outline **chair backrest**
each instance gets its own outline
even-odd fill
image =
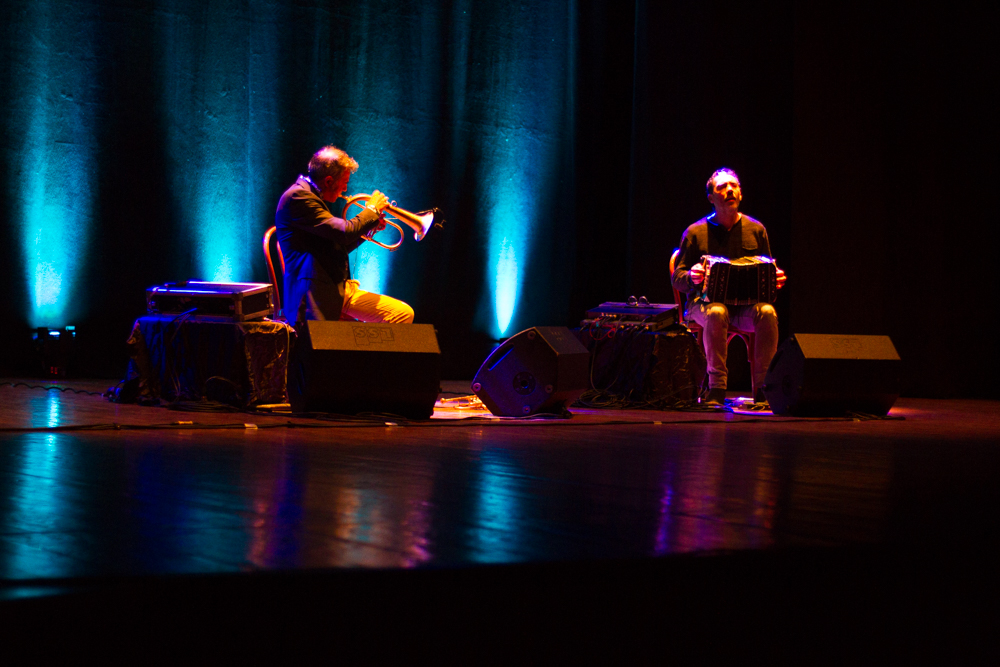
[[[279,282],[277,277],[272,259],[271,246],[271,240],[277,228],[273,226],[265,232],[263,239],[263,249],[273,290],[276,313],[281,313],[281,300]],[[274,243],[280,264],[282,280],[285,268],[285,264],[280,244],[275,237]]]
[[[685,308],[685,298],[679,290],[672,284],[672,277],[680,251],[679,248],[673,251],[669,261],[669,272],[674,299],[674,302],[678,305],[679,317],[683,317]]]

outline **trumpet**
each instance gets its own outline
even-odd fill
[[[414,239],[418,241],[422,240],[432,226],[441,226],[441,222],[436,223],[434,219],[438,209],[436,208],[418,213],[414,213],[395,206],[394,202],[384,209],[401,222],[411,228],[414,232]],[[386,223],[396,228],[400,235],[399,240],[394,244],[385,244],[373,238],[375,230],[371,230],[361,238],[388,250],[393,251],[401,246],[403,239],[403,231],[400,225],[388,219],[383,219]],[[352,205],[362,208],[368,208],[367,203],[371,198],[370,194],[360,193],[347,198],[342,215],[344,219],[348,219],[348,211]]]

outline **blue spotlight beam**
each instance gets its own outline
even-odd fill
[[[362,43],[338,42],[331,56],[329,73],[337,82],[334,92],[335,106],[323,110],[333,114],[323,125],[341,127],[343,132],[337,140],[361,165],[351,183],[351,193],[381,190],[404,208],[415,210],[434,205],[426,200],[431,173],[419,167],[430,159],[421,149],[427,146],[427,112],[435,104],[437,83],[431,63],[437,54],[434,36],[440,29],[440,3],[425,2],[393,7],[390,11],[383,3],[355,3],[345,8],[341,23],[345,34],[362,36]],[[368,291],[387,292],[394,267],[413,239],[411,234],[399,252],[391,253],[365,242],[352,255],[352,275]],[[406,15],[406,20],[421,28],[406,31],[382,42],[373,43],[364,37],[372,33],[372,26],[384,22],[387,11]],[[393,288],[394,295],[408,297],[414,286],[401,280],[402,295]],[[420,61],[420,68],[402,65]]]
[[[251,0],[249,11],[239,11],[243,3],[211,2],[204,7],[176,1],[174,11],[162,14],[159,27],[162,33],[165,95],[169,120],[168,153],[172,161],[173,188],[182,225],[193,247],[193,266],[196,278],[225,282],[250,280],[254,275],[260,234],[273,217],[271,156],[276,140],[277,17],[272,3]]]
[[[572,129],[568,111],[572,98],[572,70],[569,52],[573,27],[571,6],[504,8],[502,16],[477,17],[471,29],[468,74],[492,92],[479,109],[474,129],[481,159],[477,182],[482,194],[487,235],[486,280],[491,289],[491,310],[496,320],[488,325],[497,337],[504,337],[517,316],[522,286],[532,258],[536,239],[545,238],[560,204],[551,198],[552,185],[559,179],[558,168],[562,137]]]
[[[15,35],[26,41],[25,48],[14,49],[15,57],[11,64],[17,83],[11,95],[12,128],[19,164],[12,187],[29,303],[27,318],[32,327],[45,326],[60,327],[80,315],[85,307],[84,292],[77,287],[86,263],[93,221],[93,207],[98,143],[97,139],[95,55],[91,37],[96,7],[69,3],[56,8],[49,3],[28,3],[16,17]]]

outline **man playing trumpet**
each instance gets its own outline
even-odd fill
[[[298,324],[308,319],[335,320],[348,317],[367,322],[412,323],[415,311],[407,304],[394,298],[361,290],[358,281],[350,278],[349,253],[358,247],[368,231],[384,229],[383,211],[390,205],[385,195],[376,190],[369,199],[367,208],[349,221],[334,215],[328,207],[345,193],[351,176],[358,168],[358,163],[339,148],[326,146],[312,156],[308,168],[308,176],[300,176],[279,200],[275,218],[276,232],[285,260],[283,300],[285,317],[289,321]]]

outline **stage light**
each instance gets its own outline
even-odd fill
[[[93,72],[93,46],[80,26],[92,19],[86,7],[68,6],[56,15],[46,3],[27,3],[21,17],[23,32],[32,35],[37,47],[14,52],[13,71],[17,71],[9,102],[12,126],[7,133],[18,149],[20,177],[12,183],[26,285],[29,297],[27,318],[32,326],[57,325],[83,314],[84,294],[76,288],[86,262],[93,212],[97,135],[93,111],[96,96]]]
[[[52,378],[65,378],[71,374],[71,370],[75,363],[75,356],[76,330],[75,326],[68,326],[62,329],[43,327],[36,328],[32,335],[35,354],[36,370],[41,377]]]

